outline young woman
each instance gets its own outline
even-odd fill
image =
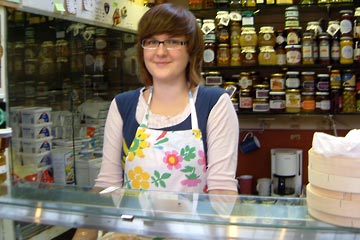
[[[140,65],[140,79],[144,82],[144,87],[117,95],[111,103],[106,122],[104,135],[103,162],[95,185],[96,189],[116,186],[133,189],[226,194],[237,194],[237,182],[235,178],[237,165],[239,132],[238,119],[228,94],[222,88],[202,86],[201,67],[203,55],[203,35],[193,14],[183,7],[171,4],[161,4],[153,7],[143,15],[138,25],[138,58]],[[82,231],[78,231],[79,237]]]
[[[111,186],[120,186],[131,189],[167,190],[185,192],[214,192],[237,193],[237,182],[235,178],[237,164],[238,142],[238,119],[229,97],[223,89],[219,88],[200,86],[203,80],[201,76],[201,66],[203,55],[203,35],[193,14],[184,8],[176,5],[168,4],[161,4],[150,9],[141,19],[138,26],[138,58],[140,65],[140,77],[145,86],[139,89],[117,95],[110,106],[105,128],[103,155],[103,163],[95,186],[103,188]]]

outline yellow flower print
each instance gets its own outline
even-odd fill
[[[143,149],[148,148],[150,145],[150,143],[145,140],[150,136],[150,135],[146,133],[144,128],[139,128],[136,133],[135,137],[129,149],[128,156],[128,160],[131,161],[137,156],[141,158],[144,158],[145,156],[143,152]]]
[[[196,136],[194,137],[200,139],[201,137],[201,133],[200,129],[195,129],[191,131],[193,131],[193,135]]]
[[[149,183],[150,178],[150,174],[146,172],[144,172],[142,168],[140,166],[136,166],[133,170],[129,170],[128,173],[129,180],[131,180],[131,182],[132,188],[137,189],[148,189],[150,186],[150,181]]]

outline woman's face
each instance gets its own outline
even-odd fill
[[[178,36],[174,37],[167,34],[161,34],[155,35],[145,40],[147,44],[156,46],[156,43],[161,42],[156,48],[152,49],[143,48],[145,66],[150,73],[153,77],[153,81],[176,81],[180,79],[187,80],[185,79],[186,73],[186,68],[189,61],[189,55],[187,50],[186,39],[184,36]]]

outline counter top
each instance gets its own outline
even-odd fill
[[[40,185],[25,183],[18,183],[14,186],[2,185],[0,189],[0,217],[4,219],[70,227],[83,227],[137,234],[144,236],[168,237],[186,239],[222,239],[226,238],[267,239],[360,239],[360,229],[333,226],[314,219],[307,213],[306,198],[293,198],[265,197],[245,195],[230,196],[186,193],[157,192],[153,191],[139,191],[118,189],[110,193],[100,194],[90,189],[72,186]]]

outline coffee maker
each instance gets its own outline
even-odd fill
[[[271,150],[271,169],[272,185],[271,196],[284,196],[291,197],[300,196],[302,188],[302,159],[303,153],[301,149],[285,148],[275,148]]]

